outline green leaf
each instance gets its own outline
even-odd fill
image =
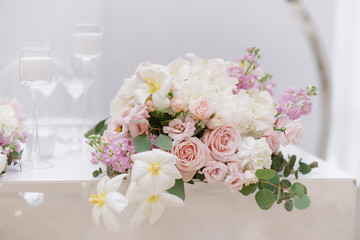
[[[258,205],[261,209],[266,210],[270,209],[273,204],[274,204],[275,200],[275,195],[269,190],[264,188],[258,191],[255,196],[255,199]]]
[[[167,190],[169,193],[174,195],[177,196],[183,200],[185,200],[185,194],[184,185],[184,181],[181,179],[176,179],[175,184],[173,187]]]
[[[293,201],[291,200],[287,201],[286,201],[284,205],[284,207],[287,211],[291,212],[293,208]]]
[[[284,200],[285,199],[289,199],[293,197],[287,192],[284,192],[283,195]]]
[[[310,166],[308,164],[301,162],[299,163],[300,167],[299,170],[302,174],[306,174],[310,172],[311,170]]]
[[[99,170],[99,174],[102,174],[103,173],[102,168],[99,168],[98,172]]]
[[[290,169],[293,169],[294,166],[296,161],[296,157],[297,156],[293,155],[290,157],[289,164]]]
[[[278,174],[272,169],[257,169],[255,173],[256,177],[258,177],[260,179],[270,179],[274,177],[274,176]]]
[[[296,196],[303,197],[303,194],[304,196],[306,190],[305,186],[298,182],[296,182],[290,187],[290,191],[294,193]]]
[[[260,189],[264,189],[262,188],[270,189],[268,190],[274,191],[275,186],[278,186],[280,181],[279,182],[279,177],[277,173],[274,177],[268,180],[271,184],[267,183],[264,182],[260,180],[258,183],[259,190]]]
[[[318,168],[318,162],[315,161],[311,163],[310,166],[311,170],[313,168]]]
[[[103,120],[98,123],[91,129],[86,133],[85,132],[85,137],[88,138],[89,138],[90,135],[98,135],[102,136],[104,132],[107,128],[107,124],[105,124],[105,123],[107,119],[105,119]]]
[[[284,177],[288,177],[290,175],[291,169],[288,163],[285,167],[285,168],[283,173]]]
[[[243,186],[243,187],[239,192],[246,196],[250,195],[250,194],[255,192],[257,188],[257,184],[251,184],[247,186]]]
[[[281,180],[281,186],[284,188],[289,188],[291,186],[291,182],[285,179]]]
[[[196,172],[195,177],[197,179],[201,181],[203,181],[205,178],[206,177],[202,174],[198,172],[200,171]]]
[[[156,146],[164,150],[169,151],[171,150],[172,146],[172,142],[171,138],[168,137],[168,136],[161,134],[155,139],[155,146]]]
[[[281,200],[282,190],[280,187],[281,186],[279,186],[277,194],[276,202],[279,203],[280,203],[282,199]]]
[[[272,158],[272,164],[271,168],[275,170],[276,171],[282,171],[283,167],[282,165],[284,160],[282,156],[283,155],[274,155],[273,153]]]
[[[300,210],[305,209],[310,206],[311,201],[309,197],[307,197],[309,196],[305,194],[301,197],[297,195],[294,198],[294,204],[296,208]]]
[[[150,149],[152,146],[151,140],[147,134],[143,134],[136,136],[133,141],[135,148],[137,153],[138,153],[150,150]]]
[[[298,179],[298,170],[296,170],[294,174],[296,179]]]
[[[95,171],[94,170],[92,174],[93,176],[94,177],[98,177],[99,176],[99,172],[100,171],[96,170]]]

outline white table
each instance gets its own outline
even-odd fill
[[[208,184],[198,183],[194,185],[186,185],[186,194],[185,207],[177,209],[168,208],[158,222],[151,226],[145,221],[140,228],[130,232],[128,228],[128,222],[135,208],[131,206],[118,216],[123,230],[119,233],[109,233],[104,227],[99,229],[92,223],[91,216],[92,207],[87,200],[90,195],[96,192],[95,187],[98,180],[92,177],[92,171],[97,168],[89,163],[90,156],[74,157],[65,154],[66,145],[59,143],[53,160],[55,167],[47,169],[33,170],[24,169],[21,173],[16,169],[9,170],[5,177],[0,177],[0,239],[138,239],[270,239],[353,239],[354,229],[356,186],[355,178],[344,172],[305,152],[293,147],[284,149],[284,152],[294,153],[306,162],[319,161],[319,168],[313,170],[309,175],[301,176],[299,181],[307,186],[309,195],[312,201],[309,209],[300,211],[295,209],[290,213],[284,210],[282,205],[277,205],[266,211],[260,210],[255,201],[254,195],[246,197],[238,193],[231,194],[223,184]],[[33,206],[25,201],[23,192],[44,192],[44,200],[39,206]]]

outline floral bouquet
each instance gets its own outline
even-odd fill
[[[273,97],[274,84],[271,75],[262,71],[257,63],[260,58],[259,48],[249,47],[246,55],[233,62],[220,59],[202,59],[192,54],[187,54],[187,59],[179,58],[165,66],[147,62],[141,63],[131,78],[125,79],[123,85],[112,102],[110,109],[111,118],[100,122],[86,134],[89,139],[89,145],[95,150],[92,154],[92,164],[101,163],[101,167],[93,172],[94,178],[106,172],[106,176],[98,183],[97,194],[90,196],[90,202],[94,204],[93,221],[98,225],[102,214],[106,228],[113,231],[120,230],[115,215],[123,210],[129,204],[137,202],[138,206],[130,222],[130,229],[138,226],[148,216],[151,225],[162,215],[165,206],[179,207],[184,205],[185,194],[184,183],[192,184],[199,181],[211,184],[222,182],[230,191],[249,195],[256,192],[255,199],[261,209],[267,210],[275,203],[283,203],[286,210],[291,211],[294,205],[297,209],[307,208],[310,204],[306,187],[298,182],[292,183],[286,179],[292,173],[298,178],[299,173],[305,174],[310,172],[312,168],[317,167],[317,163],[306,164],[292,155],[285,158],[279,150],[280,145],[298,144],[302,135],[303,127],[300,117],[310,113],[312,105],[310,98],[317,94],[317,88],[313,86],[298,90],[289,87],[278,99]],[[123,195],[118,190],[125,177],[130,184]]]
[[[14,165],[18,164],[18,163],[21,158],[23,151],[21,143],[25,143],[28,136],[29,136],[23,129],[23,121],[25,120],[25,116],[22,112],[19,102],[15,99],[12,100],[4,99],[0,103],[0,175],[5,173],[7,170],[7,166]]]

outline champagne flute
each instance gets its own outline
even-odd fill
[[[75,31],[73,34],[73,56],[77,57],[77,58],[81,59],[83,67],[83,83],[82,106],[82,117],[83,135],[87,131],[86,116],[86,105],[87,93],[89,86],[89,80],[86,74],[91,60],[101,55],[102,49],[102,26],[98,24],[77,24],[75,27]]]
[[[52,73],[52,61],[51,50],[50,48],[36,47],[30,48],[24,48],[20,50],[19,67],[20,80],[22,84],[29,86],[31,90],[33,103],[32,138],[31,151],[29,159],[23,164],[24,168],[29,168],[33,169],[53,167],[53,163],[45,161],[41,161],[39,151],[38,121],[38,104],[40,88],[48,84],[51,79]]]

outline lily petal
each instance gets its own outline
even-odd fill
[[[149,221],[151,225],[157,221],[162,215],[165,209],[164,204],[159,201],[156,203],[151,204],[151,213]]]
[[[150,95],[152,93],[148,92],[148,90],[147,85],[144,83],[139,85],[141,85],[141,86],[134,90],[133,93],[134,96],[136,100],[139,104],[144,105],[146,100]],[[144,85],[146,86],[143,86]]]
[[[106,227],[109,231],[117,232],[120,230],[118,221],[115,214],[106,206],[104,206],[103,209],[102,214],[104,223]]]
[[[155,108],[160,108],[164,109],[169,107],[170,105],[170,100],[166,97],[167,95],[163,96],[165,95],[160,95],[160,93],[158,92],[153,94],[152,95],[152,100]]]
[[[172,194],[166,193],[168,192],[164,192],[160,194],[159,199],[163,202],[165,206],[174,207],[183,207],[184,205],[184,201],[180,198]]]
[[[118,190],[122,182],[124,177],[128,176],[128,174],[122,174],[115,177],[114,177],[107,182],[104,189],[105,193],[113,192]]]
[[[108,182],[110,178],[108,176],[104,176],[100,181],[97,186],[97,193],[100,194],[103,192],[104,192],[106,183]]]
[[[140,202],[131,219],[130,224],[130,230],[131,230],[139,226],[145,219],[149,214],[151,209],[150,208],[150,204],[146,201],[148,200],[143,200],[145,201]]]
[[[122,212],[126,207],[128,205],[128,201],[125,196],[117,192],[112,192],[106,195],[105,205],[112,211],[118,213]]]
[[[92,210],[92,219],[96,226],[99,227],[100,227],[100,217],[102,210],[102,208],[97,205],[95,205]]]

